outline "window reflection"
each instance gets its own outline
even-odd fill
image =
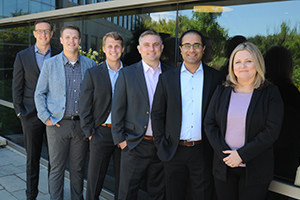
[[[300,46],[299,13],[300,1],[286,1],[264,2],[252,4],[250,1],[244,1],[243,4],[234,4],[230,1],[211,1],[208,5],[224,6],[228,7],[230,11],[224,12],[200,12],[195,7],[205,5],[203,2],[181,3],[176,3],[165,6],[156,6],[139,8],[130,10],[84,16],[65,19],[58,19],[54,21],[56,29],[51,44],[60,48],[59,35],[59,31],[62,26],[68,23],[74,24],[80,27],[82,31],[82,50],[87,51],[91,48],[99,52],[98,61],[102,63],[105,59],[102,49],[102,38],[108,31],[118,31],[124,38],[125,49],[122,59],[125,64],[129,65],[139,61],[141,59],[136,47],[138,44],[138,37],[145,29],[152,29],[160,33],[164,41],[165,48],[160,60],[172,66],[176,66],[181,62],[181,58],[178,43],[178,39],[184,31],[191,29],[197,29],[208,38],[207,50],[203,59],[209,66],[219,69],[227,63],[228,59],[226,55],[227,48],[226,44],[229,39],[237,35],[245,36],[249,41],[257,45],[264,54],[273,46],[278,45],[283,46],[290,50],[292,54],[294,69],[293,82],[300,86]],[[11,90],[12,68],[16,53],[34,43],[34,39],[32,35],[32,23],[30,29],[27,24],[24,25],[17,25],[12,28],[0,27],[0,99],[11,101]],[[77,5],[89,4],[105,1],[103,0],[71,1],[39,0],[41,1],[29,0],[29,5],[21,4],[19,0],[12,0],[8,1],[3,1],[3,7],[0,6],[0,15],[4,17],[33,13],[60,8]],[[286,177],[281,175],[280,177],[293,182],[294,176]],[[3,128],[4,118],[0,118],[0,128]],[[62,4],[67,1],[70,5]],[[0,134],[7,134],[5,130]],[[113,173],[108,172],[111,177]],[[14,113],[10,114],[13,118]],[[11,120],[18,121],[16,118]],[[29,7],[29,11],[25,9]]]

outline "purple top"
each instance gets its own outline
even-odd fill
[[[225,136],[225,140],[228,145],[232,150],[236,150],[244,146],[245,142],[245,134],[246,118],[247,112],[253,92],[245,93],[240,93],[236,91],[232,91],[228,110],[227,127]],[[245,164],[241,164],[238,166],[245,166]]]

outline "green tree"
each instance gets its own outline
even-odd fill
[[[248,38],[248,40],[258,46],[258,47],[261,51],[263,55],[273,46],[283,46],[290,50],[291,51],[294,63],[294,68],[293,81],[298,85],[300,85],[300,31],[296,24],[292,29],[288,22],[282,22],[279,27],[278,31],[271,35],[263,36],[258,35],[251,38]]]

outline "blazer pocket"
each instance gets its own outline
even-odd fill
[[[135,126],[133,123],[127,122],[125,120],[125,128],[130,130],[134,130]]]

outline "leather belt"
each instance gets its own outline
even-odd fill
[[[194,141],[180,140],[179,143],[179,145],[191,147],[192,146],[196,146],[194,145],[199,144],[203,141],[202,140]]]
[[[154,141],[154,137],[152,136],[146,136],[145,134],[144,139]]]
[[[101,125],[101,126],[108,127],[112,128],[111,127],[111,124],[104,123],[102,124]]]
[[[81,118],[78,116],[67,116],[62,118],[64,120],[78,120]]]

